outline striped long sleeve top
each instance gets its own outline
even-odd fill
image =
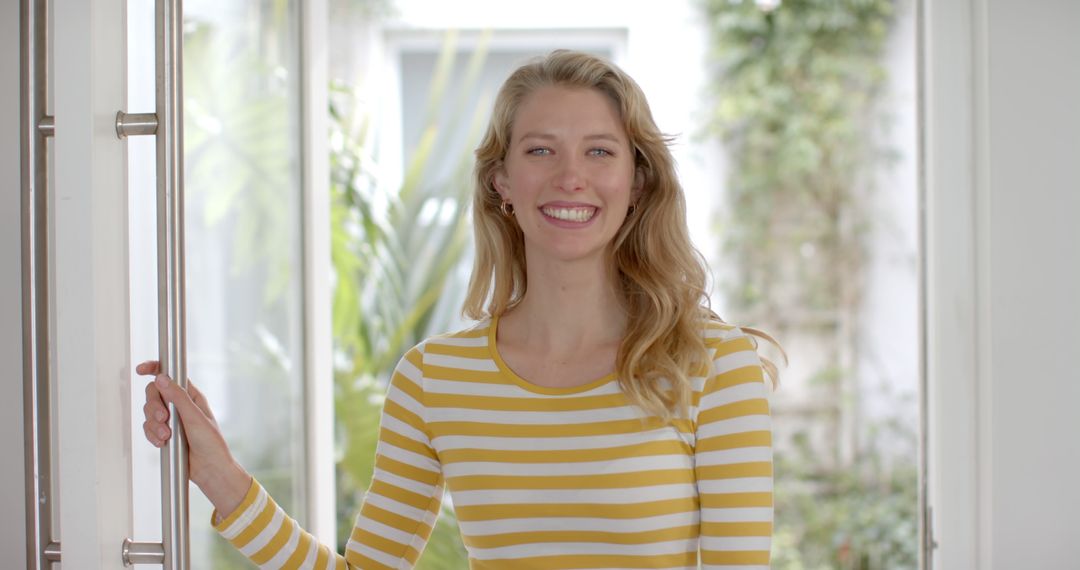
[[[488,320],[469,330],[427,340],[405,354],[393,373],[382,413],[374,475],[343,557],[320,545],[279,508],[256,481],[236,511],[214,527],[261,568],[373,569],[412,568],[431,533],[446,488],[456,513],[472,570],[659,568],[754,569],[768,569],[772,526],[772,454],[769,403],[755,343],[737,327],[715,322],[704,330],[713,365],[707,374],[694,377],[690,416],[665,423],[646,416],[621,392],[615,373],[574,389],[539,387],[518,377],[500,358],[494,340],[497,323]]]

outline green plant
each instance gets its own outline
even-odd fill
[[[792,448],[776,456],[776,477],[775,506],[778,517],[773,567],[779,569],[825,569],[864,570],[917,568],[917,467],[914,453],[886,457],[875,450],[877,443],[876,438],[870,438],[858,461],[839,469],[823,465],[805,432],[795,435]],[[886,421],[873,426],[875,430],[887,431],[905,441],[909,450],[915,449],[914,434],[902,423]]]
[[[865,256],[862,239],[869,225],[863,202],[869,187],[868,173],[882,153],[868,133],[879,115],[874,105],[886,75],[880,57],[893,14],[892,0],[786,0],[770,12],[749,1],[709,0],[704,3],[711,30],[714,83],[709,131],[721,136],[734,164],[729,182],[730,209],[721,228],[727,257],[734,259],[737,270],[725,284],[742,311],[773,315],[794,307],[801,311],[839,311],[857,301],[858,281]]]

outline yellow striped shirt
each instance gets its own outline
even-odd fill
[[[343,557],[318,544],[274,503],[256,481],[237,510],[215,528],[261,568],[411,568],[419,557],[435,523],[445,486],[455,509],[472,570],[662,568],[712,568],[768,569],[772,526],[772,456],[769,406],[756,346],[739,328],[715,322],[704,330],[713,363],[710,373],[692,378],[693,396],[689,417],[666,424],[646,416],[623,395],[614,374],[572,389],[539,387],[520,378],[501,360],[494,343],[495,324],[489,320],[463,332],[428,339],[408,352],[393,372],[382,415],[373,479]]]

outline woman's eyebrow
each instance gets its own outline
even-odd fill
[[[617,135],[609,133],[598,133],[594,134],[585,135],[584,140],[606,140],[615,143],[621,143],[622,139]],[[519,142],[526,139],[532,139],[553,140],[558,138],[557,136],[551,133],[541,132],[528,132],[519,137]]]
[[[584,138],[587,140],[606,140],[615,143],[621,143],[622,139],[615,134],[603,133],[596,134],[588,135]]]
[[[539,139],[552,140],[556,138],[555,134],[540,132],[528,132],[519,137],[519,142],[526,139]]]

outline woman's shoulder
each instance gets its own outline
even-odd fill
[[[475,358],[480,353],[486,353],[489,323],[485,320],[454,331],[429,336],[418,342],[405,351],[398,363],[397,370],[408,370],[418,377],[423,375],[424,367],[433,362],[442,363],[448,357],[452,358],[456,357]]]
[[[736,324],[724,321],[715,316],[711,316],[703,320],[701,328],[706,346],[713,347],[731,342],[740,340],[751,343],[752,346],[757,347],[751,335],[742,327]]]
[[[704,331],[706,348],[712,351],[714,359],[738,353],[743,357],[757,361],[774,387],[779,385],[779,369],[773,361],[762,353],[761,346],[763,340],[769,347],[766,352],[775,351],[779,353],[782,362],[786,367],[788,356],[778,341],[769,334],[756,328],[726,322],[714,316],[704,325]]]
[[[484,319],[459,329],[443,333],[431,335],[420,342],[411,349],[422,354],[431,350],[439,350],[445,347],[475,347],[486,346],[488,340],[491,323],[491,319]]]

